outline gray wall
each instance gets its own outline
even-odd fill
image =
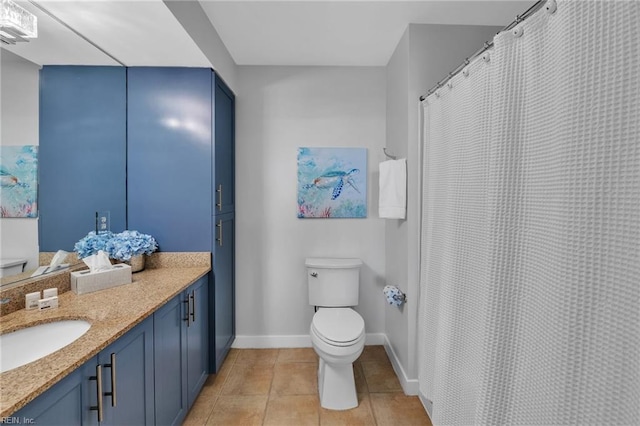
[[[275,67],[240,66],[236,108],[236,277],[237,347],[310,346],[309,329],[314,310],[308,303],[307,279],[304,263],[305,257],[357,257],[363,260],[360,287],[360,302],[356,310],[362,314],[370,342],[381,344],[384,326],[382,289],[384,285],[384,222],[377,218],[378,168],[385,139],[385,69],[380,67]],[[368,217],[364,219],[297,219],[297,147],[368,147]]]
[[[407,220],[385,220],[385,264],[387,283],[398,286],[407,293],[408,303],[401,308],[385,305],[385,331],[393,357],[394,366],[407,393],[418,394],[417,375],[418,371],[417,340],[420,267],[420,224],[421,172],[420,168],[422,151],[420,141],[421,112],[418,98],[481,47],[484,41],[490,40],[501,28],[484,26],[459,26],[420,24],[411,24],[405,32],[387,66],[386,86],[387,92],[387,119],[386,147],[399,158],[407,158],[408,187]]]
[[[39,66],[16,55],[4,49],[0,49],[0,121],[1,131],[0,145],[39,145]],[[38,265],[38,220],[30,218],[0,218],[0,258],[25,258],[29,260],[26,269],[35,269]]]

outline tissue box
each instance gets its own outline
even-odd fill
[[[71,290],[78,295],[89,293],[105,289],[131,283],[132,277],[131,266],[124,264],[115,264],[112,269],[95,272],[90,272],[89,270],[74,272],[71,273]]]

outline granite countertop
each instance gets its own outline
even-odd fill
[[[15,369],[0,374],[0,418],[9,416],[30,402],[145,319],[183,290],[210,271],[210,253],[191,253],[186,262],[175,262],[170,260],[170,256],[159,257],[149,263],[146,269],[132,275],[132,283],[79,296],[69,290],[59,295],[59,308],[45,311],[22,309],[1,317],[0,326],[0,334],[6,333],[33,325],[67,319],[82,319],[91,323],[91,328],[81,337],[67,346],[43,358]],[[203,255],[197,261],[193,261],[193,255]]]

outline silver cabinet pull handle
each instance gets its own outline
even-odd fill
[[[111,406],[116,408],[116,354],[111,352],[110,357],[110,363],[103,366],[106,368],[110,368],[111,376],[111,392],[105,392],[104,395],[107,396],[111,396]]]
[[[185,304],[186,304],[186,317],[182,319],[187,322],[187,325],[189,328],[190,324],[190,303],[189,296],[187,299],[182,302]]]
[[[195,291],[194,289],[191,293],[190,297],[192,305],[190,314],[192,323],[193,322],[195,322],[196,300],[195,295]]]
[[[216,190],[217,194],[218,192],[218,203],[216,203],[217,208],[218,206],[218,211],[221,211],[222,209],[222,186],[223,185],[219,184],[217,189]]]
[[[223,244],[222,224],[222,220],[219,220],[216,226],[218,230],[218,237],[217,239],[219,246],[222,246]]]
[[[89,378],[91,380],[96,380],[97,388],[97,406],[91,406],[90,410],[98,410],[98,422],[103,422],[103,402],[102,398],[103,394],[102,389],[102,365],[98,364],[96,367],[96,375]]]

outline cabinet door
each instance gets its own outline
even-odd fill
[[[184,294],[181,293],[154,313],[154,348],[155,370],[155,419],[157,425],[179,425],[186,415],[188,408],[186,386],[186,324],[187,312]]]
[[[186,299],[189,303],[189,322],[187,322],[187,373],[188,403],[190,407],[197,397],[208,376],[208,278],[203,277],[187,289],[186,293]]]
[[[213,284],[210,299],[210,306],[214,307],[210,315],[210,327],[213,327],[214,332],[210,339],[211,371],[217,372],[225,358],[235,337],[235,314],[234,261],[234,213],[216,217],[216,243],[214,247],[213,264]]]
[[[111,231],[120,232],[126,228],[126,77],[125,67],[73,66],[44,66],[40,72],[39,188],[38,200],[39,208],[39,243],[41,251],[73,250],[74,244],[89,232],[96,229],[96,211],[110,211]]]
[[[30,424],[56,425],[65,426],[82,424],[83,402],[82,379],[81,369],[78,369],[48,390],[26,406],[11,416],[6,418],[2,423]]]
[[[155,236],[161,251],[211,251],[212,240],[211,223],[213,190],[212,185],[212,106],[211,69],[177,68],[128,67],[128,103],[127,118],[128,140],[127,150],[128,156],[127,174],[128,196],[128,227]]]
[[[214,72],[214,130],[214,150],[215,186],[216,196],[214,208],[215,214],[229,213],[234,211],[235,189],[235,149],[234,145],[235,135],[235,98],[231,91]]]
[[[99,353],[98,361],[102,366],[102,372],[104,415],[102,425],[154,425],[154,378],[153,341],[153,318],[148,318],[108,347]]]

